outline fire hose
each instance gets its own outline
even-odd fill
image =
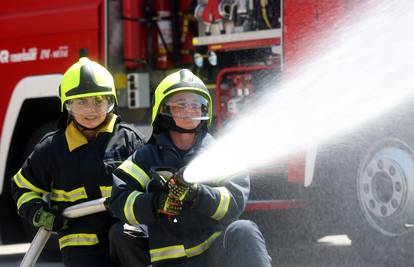
[[[40,227],[38,231],[32,241],[30,246],[23,259],[19,267],[33,267],[41,253],[52,232]],[[101,198],[72,206],[67,208],[63,211],[62,215],[68,218],[77,218],[91,214],[101,212],[107,210],[104,203],[107,198]]]

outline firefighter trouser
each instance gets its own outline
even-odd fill
[[[224,232],[206,252],[198,256],[190,258],[186,262],[167,263],[160,266],[177,267],[188,267],[192,266],[203,267],[215,267],[219,266],[234,267],[271,267],[271,259],[267,251],[265,241],[262,234],[255,223],[247,220],[238,220],[229,225]]]
[[[111,262],[109,254],[108,247],[104,248],[99,245],[95,245],[91,246],[78,246],[66,247],[62,249],[63,262],[66,267],[112,267],[119,266],[112,262]]]
[[[148,243],[148,237],[146,229],[141,227],[135,227],[127,225],[123,225],[122,223],[118,223],[113,225],[109,232],[110,246],[110,253],[112,261],[117,262],[120,266],[125,267],[146,267],[151,265],[150,259]]]
[[[255,223],[247,220],[238,220],[229,225],[224,232],[207,251],[200,255],[178,262],[170,262],[162,265],[154,264],[157,266],[180,267],[215,267],[219,266],[232,267],[271,267],[271,259],[267,251],[265,241],[262,234]],[[149,263],[148,246],[146,239],[131,237],[122,232],[122,227],[115,230],[113,225],[110,235],[111,243],[118,247],[116,250],[119,258],[126,258],[127,264],[121,262],[122,266],[147,266]]]
[[[239,220],[234,222],[227,227],[223,236],[219,243],[215,243],[215,253],[220,254],[217,256],[210,256],[216,258],[221,258],[221,254],[226,260],[226,266],[229,267],[237,267],[235,266],[244,267],[250,266],[261,267],[271,267],[271,258],[268,253],[266,246],[265,240],[257,225],[254,222],[246,220]]]

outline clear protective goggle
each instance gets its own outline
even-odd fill
[[[172,95],[167,98],[161,108],[160,113],[161,115],[178,118],[184,119],[199,120],[210,120],[209,111],[209,101],[205,98],[199,94],[190,92],[179,92]]]
[[[112,97],[104,95],[105,96],[95,96],[78,98],[72,99],[67,101],[65,106],[69,114],[84,115],[94,114],[99,115],[111,112],[115,105]]]

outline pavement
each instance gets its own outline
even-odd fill
[[[356,247],[352,246],[352,241],[345,235],[334,235],[322,238],[315,242],[310,243],[304,240],[298,240],[297,242],[286,245],[269,245],[268,248],[270,254],[273,259],[272,266],[293,267],[319,267],[323,266],[334,267],[386,267],[390,266],[397,267],[413,266],[412,262],[404,262],[400,259],[397,259],[393,262],[388,261],[386,262],[370,259],[361,254]],[[0,267],[15,267],[19,265],[30,244],[20,244],[4,246],[0,246]],[[58,262],[50,262],[40,261],[35,265],[38,267],[63,267],[64,265]]]

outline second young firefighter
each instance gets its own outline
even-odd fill
[[[60,86],[61,107],[63,112],[59,129],[46,135],[37,145],[18,172],[12,179],[12,190],[19,214],[36,227],[41,227],[58,233],[59,244],[65,266],[81,267],[85,266],[92,267],[112,266],[109,255],[108,232],[115,220],[112,216],[105,212],[69,220],[60,213],[67,207],[87,201],[111,196],[112,172],[118,165],[143,144],[140,135],[130,126],[121,122],[119,117],[113,112],[117,101],[113,78],[111,74],[102,66],[84,57],[68,69],[63,76]],[[44,195],[49,195],[49,201],[45,202]]]
[[[214,140],[207,132],[212,114],[212,103],[210,95],[204,83],[189,70],[183,69],[164,78],[156,89],[152,114],[153,133],[148,143],[121,164],[114,172],[114,181],[110,207],[114,214],[125,223],[133,225],[146,224],[148,231],[148,245],[145,244],[145,240],[138,238],[135,243],[121,231],[111,230],[110,239],[117,247],[118,258],[124,259],[124,266],[166,266],[236,266],[241,267],[270,266],[270,261],[262,234],[253,222],[245,220],[238,220],[245,207],[250,189],[249,175],[243,174],[227,179],[223,179],[207,184],[193,184],[185,182],[179,170],[188,165],[190,161]],[[143,255],[149,251],[148,263]]]

